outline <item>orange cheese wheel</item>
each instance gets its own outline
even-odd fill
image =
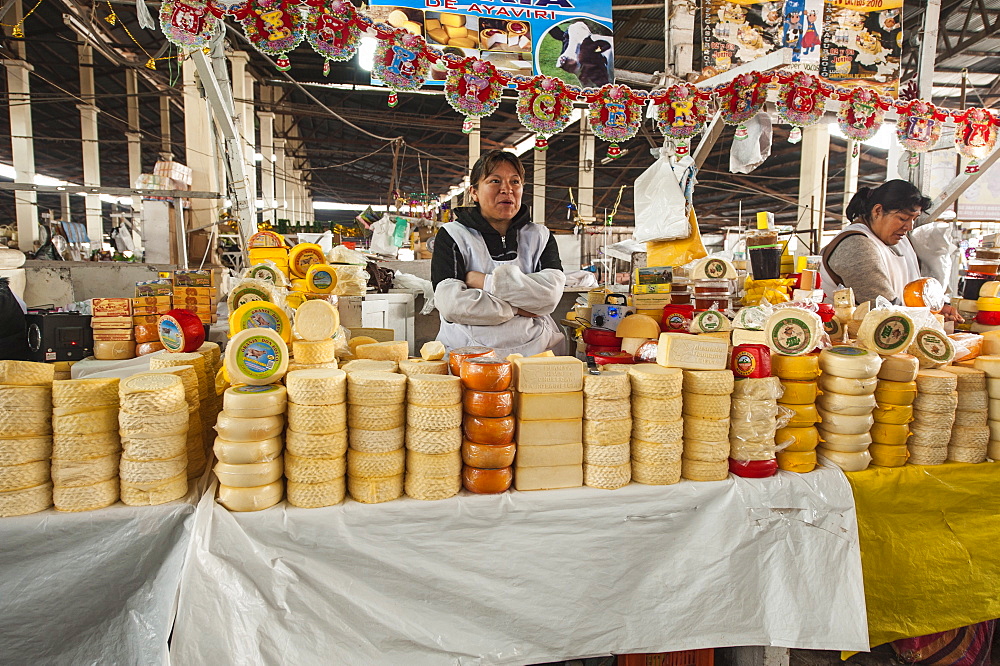
[[[512,380],[513,371],[511,362],[490,356],[469,358],[461,363],[460,376],[465,388],[480,391],[503,391],[509,388]]]
[[[514,460],[517,446],[513,443],[500,445],[481,444],[464,440],[462,446],[462,457],[465,464],[471,467],[483,469],[497,469],[511,466]]]
[[[480,494],[493,494],[507,491],[512,483],[513,475],[510,466],[498,469],[483,469],[466,466],[463,470],[463,485],[470,492]]]
[[[481,417],[467,414],[464,418],[463,429],[466,439],[476,443],[498,445],[513,443],[515,423],[514,418],[510,416],[495,418]]]
[[[155,341],[136,344],[135,351],[136,356],[140,356],[145,355],[159,351],[164,350],[165,348],[162,343],[157,340]]]
[[[134,334],[136,343],[142,343],[159,342],[159,327],[155,324],[138,324],[134,326]]]
[[[482,346],[475,346],[473,347],[465,347],[456,349],[450,352],[448,358],[450,371],[452,375],[459,376],[462,363],[465,359],[494,354],[494,350],[490,348]]]
[[[475,416],[494,418],[508,416],[513,413],[513,394],[510,390],[498,391],[482,391],[469,389],[465,391],[463,402],[465,413]]]

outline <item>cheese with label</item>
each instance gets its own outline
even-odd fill
[[[247,418],[242,418],[230,416],[225,412],[220,412],[215,428],[222,439],[233,442],[255,442],[276,437],[281,434],[284,427],[284,418],[280,416],[274,416]]]
[[[584,407],[583,393],[579,391],[562,393],[543,393],[539,394],[525,393],[517,393],[515,410],[518,418],[522,420],[545,420],[557,416],[562,419],[577,419],[583,417]],[[619,418],[625,418],[629,415],[627,411],[625,415]]]
[[[519,417],[516,421],[516,432],[515,436],[518,446],[572,444],[583,442],[583,421],[579,418],[570,419],[524,420]],[[471,437],[472,441],[478,441]]]
[[[771,362],[772,374],[783,380],[796,381],[815,381],[820,374],[819,357],[817,353],[798,356],[771,355]]]
[[[241,306],[229,316],[230,336],[242,331],[257,328],[266,328],[275,331],[285,343],[290,342],[292,329],[289,319],[283,308],[273,303],[265,301],[251,301]]]
[[[742,308],[738,311],[733,323],[734,328],[753,331],[762,331],[768,315],[766,308],[758,306],[747,306]],[[761,343],[766,345],[766,342]]]
[[[310,293],[319,294],[328,294],[333,292],[337,285],[337,274],[335,268],[324,263],[318,263],[309,266],[305,279],[307,288]]]
[[[728,367],[729,345],[725,340],[702,336],[694,336],[683,333],[661,333],[657,348],[657,364],[664,367],[697,370],[722,370]]]
[[[819,337],[823,330],[822,320],[816,313],[802,308],[791,307],[778,309],[770,315],[765,323],[764,330],[767,337],[767,342],[773,353],[790,356],[797,356],[809,353],[815,349],[818,344]]]
[[[326,263],[326,258],[321,247],[313,243],[299,243],[293,246],[289,252],[288,257],[289,269],[292,275],[297,278],[305,278],[311,266]]]
[[[818,448],[817,454],[846,472],[856,472],[861,471],[867,468],[871,462],[871,456],[867,450],[850,453],[822,448]]]
[[[774,435],[774,441],[777,447],[784,447],[783,450],[797,452],[813,451],[818,446],[819,440],[819,433],[817,428],[813,426],[807,427],[786,427],[778,429]]]
[[[725,258],[714,256],[709,256],[701,259],[696,263],[691,273],[691,278],[698,280],[704,279],[711,280],[724,280],[735,279],[737,276],[737,271],[733,263]]]
[[[875,397],[871,394],[863,395],[852,395],[829,392],[825,392],[815,400],[817,407],[833,414],[864,415],[872,412],[876,405]]]
[[[583,461],[583,443],[576,443],[538,446],[526,445],[522,443],[517,446],[515,462],[515,474],[521,469],[535,467],[546,467],[570,465],[580,465]]]
[[[833,433],[842,434],[860,434],[869,432],[874,422],[873,418],[871,414],[856,415],[836,414],[820,409],[818,412],[822,425],[822,430]]]
[[[781,381],[782,391],[778,398],[782,404],[794,405],[795,404],[811,404],[815,402],[818,394],[818,385],[816,381]]]
[[[903,311],[879,309],[869,312],[865,317],[858,331],[857,338],[861,345],[881,355],[890,355],[906,351],[910,346],[916,333],[913,320]]]
[[[285,413],[287,395],[285,387],[280,385],[266,385],[260,386],[242,385],[227,389],[223,395],[223,407],[226,413],[239,418],[247,418],[279,415]]]
[[[514,488],[519,491],[543,490],[576,487],[583,486],[583,469],[582,464],[556,466],[517,468],[514,475]]]
[[[760,378],[741,378],[734,381],[732,399],[745,398],[755,400],[775,400],[782,397],[785,390],[778,377],[764,377]],[[815,394],[815,386],[813,382],[814,390]]]
[[[242,383],[254,385],[265,385],[280,381],[286,372],[289,360],[288,350],[285,342],[279,334],[268,328],[252,328],[236,333],[230,341],[226,349],[226,370],[233,383]]]
[[[284,493],[284,483],[281,478],[264,486],[252,487],[235,487],[220,485],[218,491],[218,502],[231,511],[242,512],[259,511],[275,505],[280,502]]]
[[[689,331],[693,333],[707,333],[724,332],[732,330],[731,322],[727,317],[717,310],[709,310],[696,313],[689,327]]]
[[[807,473],[814,470],[817,464],[817,455],[815,451],[788,451],[788,449],[776,452],[776,457],[779,469],[797,473]]]
[[[420,351],[421,358],[426,361],[437,361],[443,359],[446,353],[446,349],[443,343],[437,340],[433,340],[423,344]]]
[[[917,358],[921,368],[935,368],[940,367],[952,361],[955,355],[955,348],[950,338],[942,332],[931,328],[922,328],[917,331],[909,348],[909,352]]]
[[[294,315],[293,326],[295,334],[304,340],[315,341],[325,340],[331,338],[340,326],[339,310],[326,300],[319,299],[307,300],[299,306]]]
[[[881,365],[881,357],[869,350],[847,346],[835,346],[824,350],[819,355],[820,370],[825,374],[848,378],[861,379],[876,377]]]
[[[582,391],[585,365],[576,358],[564,356],[556,357],[536,357],[518,358],[513,361],[514,376],[513,385],[516,391],[523,393],[562,393]]]
[[[878,373],[878,379],[883,380],[902,382],[911,382],[915,380],[917,372],[921,366],[916,356],[909,354],[901,353],[883,357],[882,364]]]

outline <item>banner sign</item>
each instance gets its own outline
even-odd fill
[[[454,0],[374,0],[367,13],[372,19],[423,37],[429,47],[457,56],[480,58],[506,74],[530,77],[542,75],[559,79],[568,84],[597,89],[614,81],[614,45],[611,0],[485,0],[477,2]],[[443,84],[448,76],[444,62],[431,68],[427,83]]]
[[[902,49],[902,0],[826,0],[823,31],[823,45],[820,75],[828,81],[842,87],[862,85],[876,89],[879,93],[895,96],[898,91],[900,60]]]

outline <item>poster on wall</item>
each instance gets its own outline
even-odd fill
[[[898,92],[900,61],[903,40],[901,20],[902,0],[825,0],[822,56],[819,74],[833,85],[849,88],[860,85],[874,88],[883,94],[896,96]]]
[[[373,0],[367,12],[373,19],[424,37],[429,47],[458,56],[473,56],[489,62],[506,73],[527,76],[543,74],[577,86],[597,88],[614,81],[614,44],[611,0],[531,0],[514,4],[509,1],[460,2],[456,0]],[[444,84],[446,76],[444,66],[433,66],[426,83]]]
[[[791,49],[791,65],[785,69],[810,71],[814,73],[819,71],[822,22],[823,0],[782,0],[763,2],[748,0],[704,0],[702,5],[703,27],[703,75],[712,76],[740,65],[746,64],[782,48]]]

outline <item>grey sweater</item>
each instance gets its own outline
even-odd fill
[[[852,288],[858,305],[869,300],[873,303],[879,295],[896,304],[900,303],[898,295],[893,293],[891,284],[877,247],[873,240],[860,234],[847,237],[839,244],[830,256],[828,263],[833,272],[840,276],[845,287]]]

